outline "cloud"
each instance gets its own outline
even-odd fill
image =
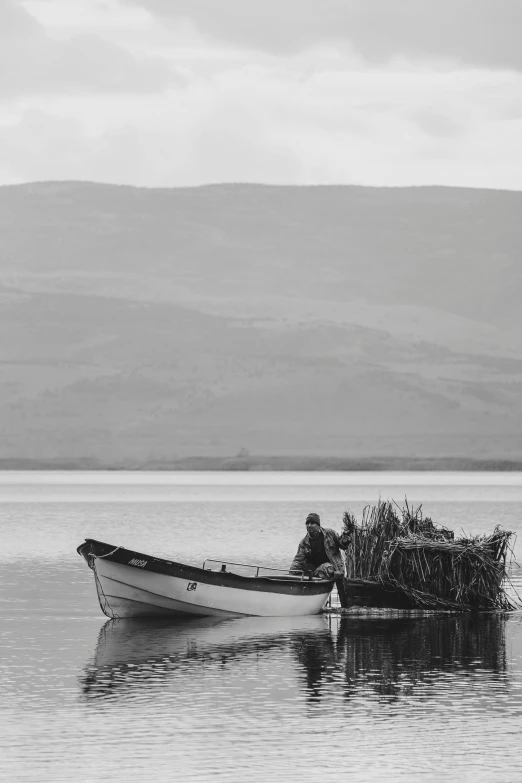
[[[294,149],[291,136],[273,124],[273,108],[268,115],[262,116],[268,106],[267,96],[255,107],[255,99],[249,101],[246,95],[232,92],[214,103],[203,122],[194,126],[186,156],[170,171],[170,177],[189,185],[197,185],[203,183],[236,182],[268,182],[275,184],[302,182],[304,173],[303,162]]]
[[[28,95],[125,92],[138,93],[160,91],[182,79],[168,64],[158,58],[137,55],[93,33],[74,36],[66,40],[58,40],[50,36],[42,25],[23,8],[10,0],[0,0],[0,97]]]
[[[62,117],[40,110],[31,109],[25,112],[19,122],[15,125],[0,127],[0,170],[4,175],[4,180],[8,182],[39,181],[52,179],[65,180],[90,180],[131,184],[144,178],[148,169],[146,137],[124,128],[95,135],[88,133],[83,123],[71,117]]]
[[[426,61],[441,59],[485,67],[522,69],[522,7],[519,0],[395,0],[266,0],[256,4],[240,0],[125,0],[164,17],[174,19],[186,18],[192,20],[202,31],[216,39],[231,42],[242,47],[252,47],[278,53],[296,52],[325,41],[344,42],[353,47],[367,62],[382,64],[398,57]]]
[[[301,180],[302,163],[293,151],[289,137],[270,138],[259,124],[259,117],[235,101],[224,101],[196,112],[185,125],[177,123],[174,112],[156,127],[153,123],[141,128],[130,122],[95,134],[87,132],[83,121],[51,114],[42,110],[27,110],[17,124],[0,127],[0,174],[6,182],[55,179],[74,180],[84,179],[122,184],[135,184],[151,186],[196,185],[209,182],[266,181],[280,184]]]
[[[164,95],[130,96],[123,98],[94,96],[73,102],[62,99],[44,101],[38,109],[23,109],[0,125],[0,174],[6,182],[40,179],[82,179],[151,186],[180,186],[219,182],[254,182],[299,184],[352,183],[376,185],[439,184],[522,189],[522,163],[519,152],[522,123],[521,117],[505,116],[505,107],[522,92],[522,75],[484,77],[481,72],[438,73],[322,71],[302,80],[292,71],[273,66],[252,65],[223,71],[210,79],[194,79],[182,89],[174,89]]]
[[[467,124],[464,120],[460,122],[454,118],[438,112],[425,108],[414,113],[414,118],[418,124],[425,132],[434,136],[447,137],[451,137],[459,135],[463,132]]]
[[[159,0],[141,0],[156,16],[127,0],[26,0],[23,7],[12,0],[0,0],[0,182],[40,179],[84,179],[152,186],[198,185],[208,182],[250,181],[297,184],[354,183],[380,185],[441,184],[522,188],[520,150],[522,75],[515,70],[475,68],[412,59],[411,51],[425,51],[410,40],[421,19],[416,7],[436,9],[425,0],[410,3],[410,27],[395,29],[386,9],[390,7],[400,16],[408,5],[402,0],[384,6],[372,37],[361,35],[366,12],[359,0],[300,1],[298,13],[294,0],[281,0],[278,27],[270,43],[274,52],[259,49],[274,24],[275,0],[265,0],[251,25],[252,4],[177,0],[160,5]],[[390,47],[411,52],[382,64],[386,46],[374,56],[370,50],[384,24],[388,18]],[[483,0],[476,0],[473,7],[484,24]],[[463,0],[455,0],[455,25],[464,7]],[[353,23],[349,29],[341,23],[349,11]],[[166,23],[160,15],[161,8],[172,17]],[[377,0],[367,0],[371,9],[377,9]]]

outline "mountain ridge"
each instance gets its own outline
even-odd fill
[[[522,292],[520,192],[449,188],[366,188],[362,186],[288,186],[216,185],[187,189],[146,189],[85,183],[57,183],[5,186],[0,191],[0,425],[0,459],[96,459],[106,463],[171,461],[200,456],[223,458],[245,447],[255,454],[364,458],[454,457],[484,459],[522,458],[522,311],[516,304]]]

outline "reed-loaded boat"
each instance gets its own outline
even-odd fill
[[[322,611],[332,591],[334,580],[311,578],[300,572],[281,571],[256,565],[228,563],[224,561],[206,560],[201,567],[170,561],[92,539],[88,539],[76,549],[94,572],[96,588],[101,609],[109,618],[117,618],[155,615],[228,617],[255,616],[279,617],[316,615]],[[237,573],[245,570],[250,573]]]
[[[346,577],[344,581],[344,608],[356,607],[465,611],[508,611],[516,608],[516,604],[506,591],[513,552],[509,542],[513,534],[497,526],[490,535],[456,538],[452,530],[434,524],[432,519],[423,515],[421,506],[412,509],[406,501],[402,510],[396,503],[380,502],[375,506],[366,506],[360,525],[349,512],[344,513],[343,523],[351,541],[346,551]]]

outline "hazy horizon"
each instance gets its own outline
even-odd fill
[[[299,183],[274,183],[259,181],[227,181],[203,182],[196,184],[170,185],[164,186],[141,184],[127,184],[101,179],[57,179],[49,178],[20,181],[15,183],[0,183],[0,188],[12,188],[36,185],[99,185],[118,188],[133,188],[137,190],[197,190],[195,189],[241,186],[263,187],[280,189],[291,188],[305,189],[336,188],[362,188],[388,190],[427,189],[443,188],[462,191],[469,190],[475,191],[486,190],[496,192],[504,192],[517,193],[522,191],[522,187],[517,188],[471,185],[462,186],[457,184],[440,184],[436,182],[410,185],[396,184],[385,185],[371,184],[365,184],[356,182],[303,184]]]

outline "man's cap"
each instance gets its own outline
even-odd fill
[[[311,523],[316,524],[320,526],[320,518],[318,514],[314,512],[311,513],[310,512],[306,518],[306,523]]]

